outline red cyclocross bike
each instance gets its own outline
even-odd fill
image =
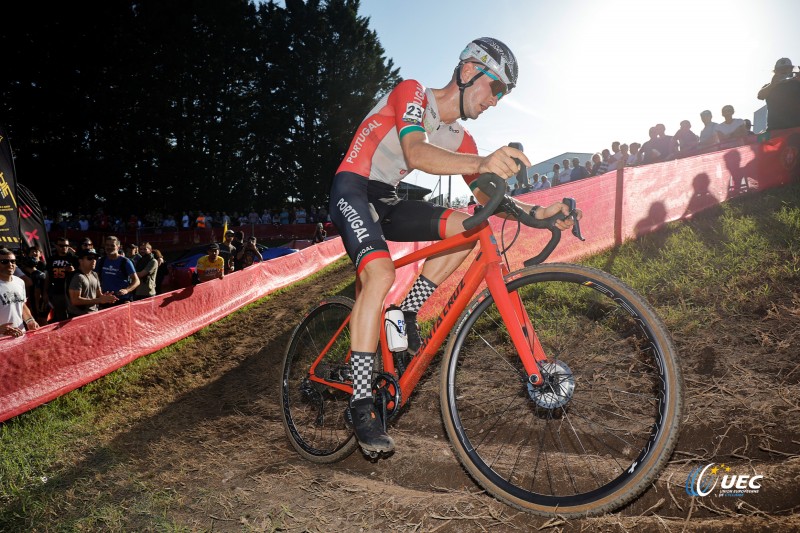
[[[466,231],[394,261],[396,269],[469,242],[480,245],[473,261],[417,353],[410,361],[389,351],[383,327],[372,380],[375,403],[386,424],[399,415],[426,369],[449,336],[441,364],[440,399],[444,425],[456,456],[480,486],[502,501],[529,512],[574,517],[609,512],[635,499],[653,482],[667,462],[677,441],[682,400],[682,382],[676,351],[667,329],[648,303],[621,280],[594,268],[564,263],[541,264],[557,246],[561,232],[554,227],[555,217],[541,221],[523,212],[504,194],[505,182],[496,176],[482,175],[478,184],[482,191],[495,191],[484,209],[464,222]],[[349,455],[359,446],[353,432],[346,424],[344,414],[351,392],[349,317],[354,303],[350,298],[330,297],[311,310],[293,332],[282,368],[281,393],[283,424],[292,445],[304,458],[317,463],[336,462]],[[486,218],[501,208],[526,225],[550,229],[553,236],[539,255],[525,262],[526,268],[509,273]],[[483,280],[488,287],[473,298]],[[577,221],[572,232],[581,238]]]

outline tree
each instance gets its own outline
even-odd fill
[[[6,55],[6,82],[0,86],[0,97],[7,107],[2,119],[9,129],[19,176],[47,206],[78,211],[104,207],[108,213],[145,212],[153,208],[174,211],[186,209],[243,210],[253,205],[278,206],[292,196],[308,205],[325,203],[329,183],[359,121],[380,96],[400,80],[366,18],[358,16],[358,0],[289,0],[284,8],[273,1],[256,6],[251,0],[143,0],[99,3],[90,5],[54,4],[45,9],[34,3],[15,3],[14,23],[5,25],[0,40]]]
[[[379,97],[399,81],[398,70],[392,69],[393,63],[383,57],[384,52],[375,33],[368,28],[368,19],[357,16],[358,0],[332,0],[327,2],[288,0],[285,10],[279,10],[272,1],[260,9],[263,17],[273,21],[262,28],[272,30],[266,42],[269,47],[264,55],[269,58],[283,54],[283,60],[274,62],[264,71],[262,87],[271,89],[260,98],[262,116],[274,108],[291,110],[291,115],[281,114],[278,119],[287,129],[282,143],[273,146],[277,162],[265,162],[268,169],[265,175],[269,192],[278,192],[277,199],[295,197],[308,204],[320,204],[326,201],[330,182],[348,146],[356,127]],[[271,135],[265,134],[262,139],[270,139]]]

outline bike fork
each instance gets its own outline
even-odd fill
[[[540,361],[546,360],[546,356],[532,325],[520,297],[516,292],[509,293],[499,264],[491,264],[486,275],[487,285],[514,345],[527,374],[529,382],[534,385],[542,384],[543,380],[539,366]]]

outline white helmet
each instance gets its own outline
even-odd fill
[[[498,74],[503,82],[505,83],[509,92],[516,86],[518,75],[518,63],[512,51],[503,43],[496,39],[488,37],[482,37],[471,41],[461,53],[459,58],[461,62],[474,60],[485,65]]]

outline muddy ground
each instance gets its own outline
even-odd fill
[[[326,275],[268,299],[185,344],[149,372],[140,394],[120,400],[120,408],[131,413],[131,423],[113,430],[104,442],[86,442],[84,458],[58,480],[63,516],[85,514],[89,497],[100,506],[118,506],[125,511],[119,522],[125,530],[170,530],[176,524],[192,531],[619,531],[800,531],[800,358],[797,347],[800,328],[800,294],[777,296],[769,307],[753,310],[752,316],[730,316],[698,328],[698,335],[675,338],[682,358],[686,389],[685,418],[677,450],[668,468],[641,498],[616,513],[597,518],[567,520],[530,515],[501,503],[481,491],[458,463],[446,439],[439,412],[437,367],[429,369],[408,409],[396,422],[391,432],[398,445],[394,456],[374,463],[357,452],[335,465],[315,465],[301,459],[291,448],[283,431],[279,409],[279,374],[283,353],[294,325],[313,304],[352,275],[352,268],[344,263]],[[690,469],[707,462],[726,463],[740,473],[764,475],[760,492],[737,498],[690,498],[683,487]],[[713,329],[713,342],[705,336]]]

